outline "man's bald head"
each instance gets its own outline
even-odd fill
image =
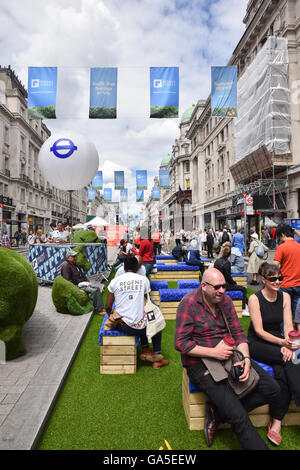
[[[210,268],[205,271],[203,275],[201,284],[202,292],[207,303],[212,304],[217,304],[223,300],[226,288],[226,282],[224,277],[222,273],[218,269],[214,268]]]
[[[209,269],[205,270],[202,278],[202,282],[214,284],[214,285],[223,284],[225,283],[225,279],[223,275],[218,269],[214,268],[207,268]]]

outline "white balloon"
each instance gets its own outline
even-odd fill
[[[94,144],[86,139],[83,135],[70,131],[63,131],[61,132],[52,134],[44,143],[41,148],[39,154],[39,165],[41,172],[47,181],[57,188],[64,190],[76,190],[81,189],[89,184],[96,175],[99,165],[99,158],[97,150]]]

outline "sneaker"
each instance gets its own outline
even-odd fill
[[[171,361],[167,360],[164,359],[158,362],[154,362],[152,365],[152,366],[154,369],[158,369],[164,366],[170,365],[169,364],[169,362]]]
[[[152,362],[152,363],[161,361],[163,359],[163,355],[159,354],[160,353],[155,353],[150,350],[145,348],[141,353],[140,355],[140,359],[144,361]]]
[[[242,316],[244,316],[249,317],[250,315],[248,308],[248,306],[247,304],[244,310],[242,310],[241,314],[242,312]]]

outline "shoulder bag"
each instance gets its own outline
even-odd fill
[[[147,293],[147,298],[144,305],[144,311],[147,317],[146,335],[149,343],[152,343],[152,337],[154,336],[165,328],[166,324],[164,317],[161,311],[157,305],[152,302],[150,298],[149,293]]]

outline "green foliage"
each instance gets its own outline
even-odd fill
[[[6,360],[14,359],[26,353],[22,337],[23,326],[33,313],[36,304],[38,293],[38,284],[35,272],[30,264],[25,257],[15,251],[0,247],[0,340],[4,341],[6,345]]]
[[[117,117],[117,111],[116,107],[111,107],[107,108],[103,107],[98,107],[94,106],[89,108],[89,118],[94,119],[113,119]]]
[[[178,116],[178,107],[172,106],[174,107],[168,106],[152,106],[150,112],[150,117],[153,118],[177,118]]]
[[[89,299],[88,295],[70,282],[65,279],[60,275],[55,278],[52,289],[52,299],[57,311],[60,313],[76,315],[80,315],[86,313],[91,312],[93,308],[92,304]]]
[[[74,233],[74,243],[101,243],[101,241],[94,230],[81,230]],[[88,260],[84,251],[84,246],[77,246],[74,250],[78,252],[79,254],[77,255],[76,262],[79,266],[87,272],[91,267],[91,265]]]
[[[28,108],[28,118],[31,119],[44,119],[42,118],[49,119],[55,119],[56,117],[56,109],[54,105],[47,105],[49,106],[36,107]]]

